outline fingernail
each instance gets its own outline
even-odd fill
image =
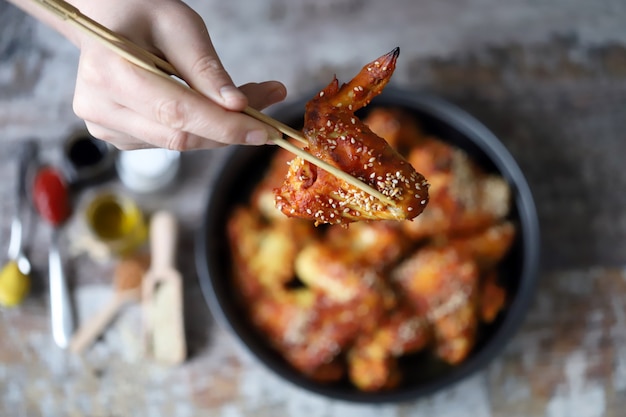
[[[220,89],[220,94],[223,100],[226,102],[237,100],[239,100],[243,97],[243,93],[238,89],[231,85],[227,85],[229,86],[225,86]]]
[[[263,130],[255,130],[247,133],[246,138],[246,143],[250,144],[251,145],[262,145],[268,142],[268,135],[267,131]]]

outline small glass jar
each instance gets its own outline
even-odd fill
[[[64,153],[63,170],[70,184],[74,186],[82,186],[94,184],[106,181],[115,175],[115,162],[117,151],[112,145],[96,138],[90,135],[88,131],[80,129],[76,131],[66,139],[63,149]]]
[[[170,186],[176,178],[179,169],[180,161],[180,152],[164,149],[145,149],[125,151],[120,152],[117,162],[117,169],[119,177],[123,184],[128,188],[133,191],[141,193],[148,193],[160,191]]]
[[[87,226],[94,238],[105,246],[112,256],[126,256],[136,251],[146,242],[148,233],[146,222],[143,212],[131,198],[114,192],[103,192],[95,195],[86,203],[84,215]]]

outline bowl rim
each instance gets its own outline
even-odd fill
[[[269,370],[297,387],[325,397],[355,403],[395,403],[414,400],[453,385],[483,369],[501,354],[523,323],[535,293],[539,277],[541,239],[538,216],[532,193],[527,181],[516,161],[501,141],[484,125],[464,110],[441,98],[427,93],[389,86],[371,103],[404,107],[424,113],[452,127],[472,142],[484,153],[511,185],[515,198],[520,226],[524,236],[522,249],[523,256],[517,295],[507,307],[507,313],[500,325],[489,340],[462,363],[439,378],[422,386],[377,393],[333,391],[332,386],[314,383],[294,370],[288,370],[262,352],[255,351],[248,343],[251,338],[234,325],[224,310],[218,295],[214,289],[212,274],[206,256],[208,249],[208,232],[211,228],[209,214],[215,201],[212,191],[221,179],[219,173],[248,146],[231,146],[212,167],[202,223],[196,234],[195,257],[199,283],[207,305],[219,326],[227,330],[241,346]],[[273,117],[283,121],[302,116],[305,104],[316,92],[294,101],[290,101],[273,107],[270,112]]]

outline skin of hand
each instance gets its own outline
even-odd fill
[[[236,87],[223,66],[213,46],[206,25],[198,14],[180,0],[73,0],[69,2],[87,16],[171,63],[195,91],[177,83],[171,82],[134,65],[50,13],[35,6],[28,0],[9,0],[30,14],[53,27],[79,47],[80,51],[73,106],[75,114],[85,120],[86,126],[92,135],[125,150],[152,147],[160,147],[178,150],[208,149],[231,144],[244,144],[259,145],[282,135],[275,129],[242,113],[247,105],[260,110],[286,98],[286,88],[278,81],[251,83]]]

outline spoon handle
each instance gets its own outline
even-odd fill
[[[150,222],[150,246],[152,253],[150,270],[158,273],[175,269],[175,263],[178,228],[177,221],[173,214],[166,211],[159,211],[154,213]]]
[[[26,188],[26,180],[30,166],[36,159],[38,150],[37,143],[33,140],[25,140],[21,145],[18,151],[18,163],[17,182],[15,188],[15,208],[11,225],[11,234],[9,246],[9,258],[15,260],[19,258],[22,252],[23,244],[23,236],[24,232],[23,228],[22,217],[25,211],[25,201],[27,193]]]
[[[50,296],[51,320],[52,333],[54,341],[60,348],[64,349],[68,347],[74,326],[69,290],[58,244],[60,235],[58,229],[54,229],[49,255],[49,274]]]
[[[137,288],[120,292],[116,292],[106,305],[93,317],[88,320],[85,324],[81,325],[73,336],[69,345],[69,349],[74,353],[81,354],[95,342],[109,325],[124,305],[129,302],[138,300],[140,292]]]
[[[144,315],[144,347],[147,355],[164,364],[171,365],[179,364],[185,360],[187,349],[185,337],[183,299],[183,286],[182,277],[176,268],[175,262],[177,241],[178,224],[173,214],[165,211],[159,211],[153,215],[150,225],[151,249],[151,267],[142,282],[142,300]]]

